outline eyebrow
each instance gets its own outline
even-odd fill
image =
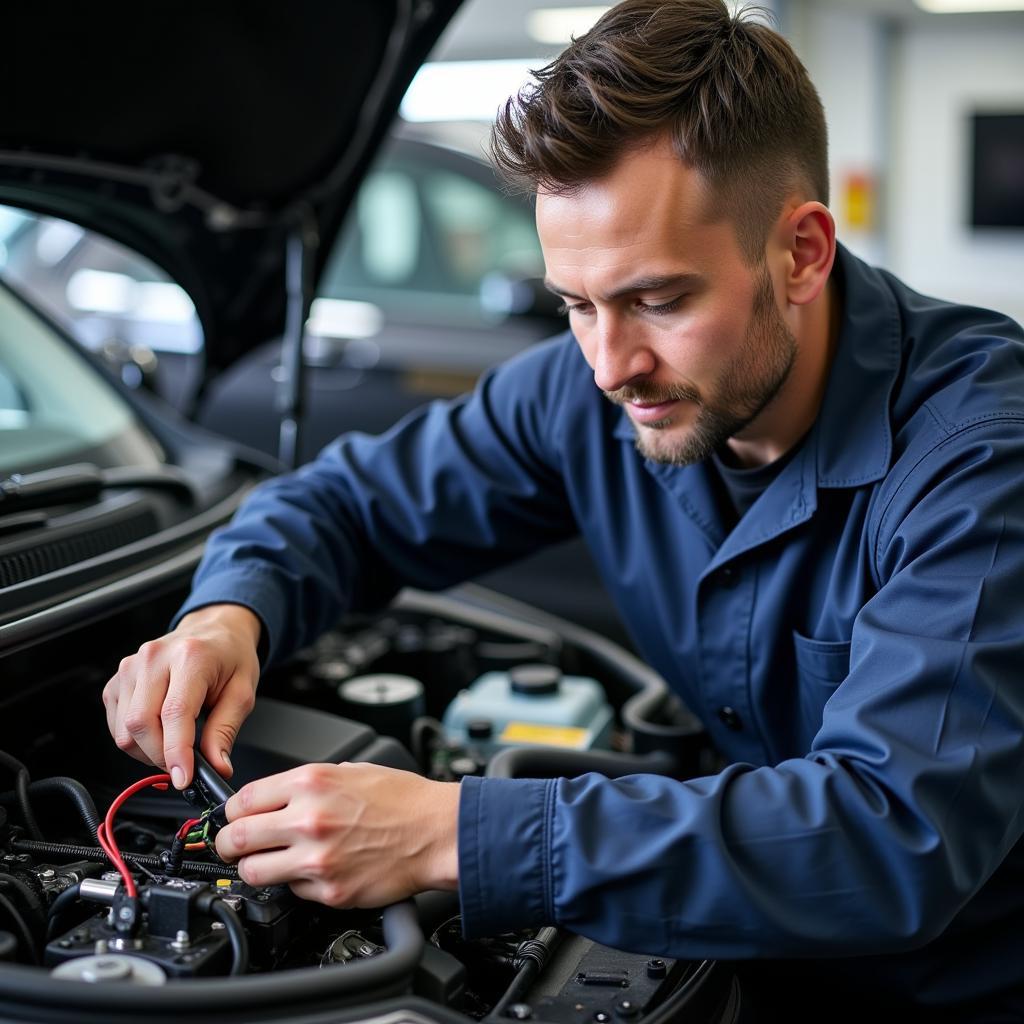
[[[605,296],[599,297],[606,301],[611,301],[633,293],[658,290],[672,286],[691,286],[695,285],[703,280],[702,275],[695,273],[681,273],[669,275],[641,277],[634,280]],[[543,282],[546,289],[559,296],[588,302],[584,297],[563,288],[546,277]]]

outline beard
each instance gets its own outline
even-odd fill
[[[756,286],[751,319],[738,354],[720,371],[712,394],[706,398],[693,388],[678,384],[660,385],[642,382],[603,394],[618,406],[633,401],[651,404],[673,401],[684,401],[696,404],[698,411],[694,425],[677,439],[665,433],[674,423],[672,416],[636,428],[636,447],[641,456],[656,462],[681,466],[703,461],[751,423],[777,395],[791,372],[797,353],[797,341],[778,311],[771,279],[766,267],[762,267]]]

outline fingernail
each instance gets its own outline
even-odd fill
[[[221,750],[221,756],[223,760],[229,768],[232,768],[232,764],[228,752]]]
[[[185,775],[183,770],[178,766],[171,767],[171,774],[172,782],[175,788],[181,790],[185,785]]]

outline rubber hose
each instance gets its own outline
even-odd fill
[[[42,795],[55,792],[66,795],[74,803],[83,823],[90,836],[95,836],[100,820],[95,804],[85,787],[74,778],[58,776],[37,780],[28,786],[29,796]],[[7,805],[14,802],[20,803],[18,793],[12,790],[0,794],[0,805]]]
[[[69,906],[77,902],[79,897],[80,884],[75,884],[58,895],[50,907],[46,935],[47,943],[54,938],[58,931],[60,919]]]
[[[650,774],[674,776],[677,769],[677,762],[670,754],[659,752],[641,755],[602,751],[577,751],[539,747],[511,747],[498,751],[490,761],[486,773],[487,777],[508,778],[547,778],[572,777],[594,771],[612,779],[633,774]]]
[[[248,970],[249,958],[249,948],[247,934],[236,911],[223,900],[218,898],[213,900],[210,909],[213,916],[223,923],[231,944],[233,956],[232,968],[230,974],[236,976],[245,974]]]
[[[7,913],[18,932],[22,943],[25,947],[34,964],[39,964],[39,957],[37,948],[29,927],[24,918],[15,905],[7,896],[0,893],[0,908]]]
[[[4,751],[0,751],[0,762],[12,770],[16,777],[15,789],[22,814],[26,825],[33,839],[41,841],[43,837],[31,809],[28,792],[30,777],[28,770],[24,763]]]
[[[30,925],[34,925],[37,940],[42,938],[45,929],[46,913],[41,896],[25,881],[9,873],[0,871],[0,883],[8,885],[17,892],[25,906],[25,911],[30,914]]]
[[[386,951],[376,956],[345,965],[323,969],[315,967],[220,979],[186,979],[152,990],[144,986],[86,985],[54,978],[28,967],[0,964],[0,985],[5,1013],[39,1016],[38,1009],[71,1010],[94,1021],[100,1013],[105,1022],[136,1019],[145,1014],[151,1024],[170,1024],[193,1018],[200,1007],[204,1019],[253,1020],[252,1011],[257,1010],[263,1015],[278,1009],[294,1014],[311,1007],[330,1007],[332,1012],[371,993],[400,994],[410,983],[423,951],[424,941],[412,903],[407,900],[383,909],[383,923]]]

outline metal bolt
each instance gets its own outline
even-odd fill
[[[127,905],[122,905],[118,911],[118,916],[120,920],[125,921],[131,920],[134,915],[131,907]]]
[[[177,930],[174,939],[170,944],[171,948],[177,951],[185,950],[191,945],[189,933],[184,930]]]
[[[635,1017],[639,1011],[636,1006],[631,1000],[620,1000],[615,1006],[615,1011],[618,1016],[627,1019]]]
[[[598,1024],[607,1024],[611,1019],[610,1014],[604,1011],[596,1011],[593,1016],[594,1021]]]
[[[211,930],[216,931],[220,930],[224,930],[226,926],[223,922],[219,921],[211,922]]]
[[[508,1006],[506,1013],[507,1015],[517,1020],[529,1020],[533,1015],[532,1009],[528,1004],[522,1003],[515,1003]]]
[[[667,973],[667,966],[664,960],[658,959],[649,959],[646,965],[648,978],[656,979],[666,977]]]

